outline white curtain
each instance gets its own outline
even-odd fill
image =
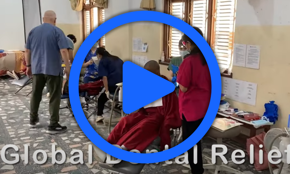
[[[42,19],[41,14],[39,0],[22,0],[24,9],[24,21],[25,31],[26,41],[30,31],[34,28],[42,23]]]

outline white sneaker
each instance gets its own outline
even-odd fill
[[[104,117],[102,116],[97,116],[96,121],[96,123],[102,122],[104,119]]]
[[[7,70],[6,74],[14,79],[16,79],[16,78],[12,72],[8,71]]]
[[[16,80],[19,80],[19,76],[14,72],[16,71],[12,71],[13,74]]]
[[[121,148],[126,151],[129,150],[123,145],[122,144]]]

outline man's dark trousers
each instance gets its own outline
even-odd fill
[[[50,120],[50,126],[52,126],[56,125],[59,121],[59,111],[61,98],[61,94],[63,77],[61,76],[55,76],[40,74],[33,75],[32,91],[30,105],[30,120],[33,121],[37,121],[38,119],[38,112],[40,103],[42,99],[42,93],[45,86],[46,85],[49,90],[50,95],[49,104],[49,112],[51,117]]]

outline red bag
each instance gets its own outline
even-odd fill
[[[266,133],[264,132],[254,137],[247,139],[247,152],[250,158],[250,145],[253,145],[254,147],[254,166],[257,171],[260,171],[265,170],[269,168],[268,163],[268,154],[265,149],[264,146],[264,138]],[[260,164],[259,161],[259,152],[260,148],[259,145],[263,145],[263,164]]]

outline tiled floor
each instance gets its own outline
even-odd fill
[[[12,174],[17,173],[21,174],[44,173],[50,174],[57,173],[70,173],[75,174],[82,173],[105,174],[110,172],[98,166],[98,162],[94,160],[93,165],[86,164],[88,160],[87,151],[88,145],[90,142],[88,139],[80,129],[77,123],[68,110],[64,109],[60,111],[60,122],[68,127],[69,130],[64,134],[56,135],[50,135],[45,133],[49,118],[48,107],[48,100],[44,94],[39,113],[40,115],[40,125],[35,129],[30,129],[29,125],[29,99],[31,98],[25,96],[32,88],[29,86],[23,89],[19,94],[15,95],[14,94],[18,88],[17,86],[11,84],[11,79],[0,79],[0,149],[2,149],[5,144],[15,144],[20,148],[21,160],[17,165],[10,165],[4,164],[3,160],[0,161],[0,174]],[[84,160],[85,164],[81,165],[71,165],[67,159],[64,165],[51,165],[51,144],[55,144],[58,149],[63,149],[69,156],[72,149],[78,149],[84,151]],[[180,165],[171,165],[167,166],[163,164],[152,164],[144,166],[143,174],[165,173],[176,174],[185,173],[189,173],[189,169]],[[33,163],[31,157],[29,164],[25,165],[23,162],[24,144],[28,144],[30,153],[39,149],[46,150],[48,156],[48,160],[46,164],[40,165]],[[245,164],[244,165],[234,166],[237,170],[238,169],[246,174],[257,173],[263,173],[268,174],[268,172],[256,172],[251,165]],[[209,138],[203,138],[204,154],[210,156],[210,148],[214,141]],[[107,134],[107,127],[100,125],[94,125],[98,133],[105,137]],[[230,141],[225,142],[231,150],[233,149],[242,148]],[[8,154],[13,153],[13,151],[9,150]],[[91,122],[94,118],[93,116],[90,118]]]

